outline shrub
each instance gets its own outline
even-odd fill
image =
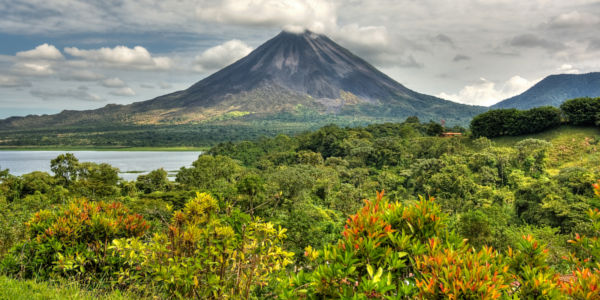
[[[568,241],[575,247],[575,252],[565,259],[572,263],[574,269],[570,277],[566,280],[558,282],[563,293],[575,299],[600,299],[600,211],[597,209],[591,209],[588,213],[591,223],[592,230],[590,236],[584,236],[576,234],[574,239]],[[597,197],[600,197],[600,185],[594,183],[594,191]]]
[[[557,285],[558,275],[547,265],[548,255],[548,249],[530,235],[522,237],[515,251],[509,247],[508,254],[508,259],[513,276],[517,283],[519,296],[524,299],[557,299],[561,296]]]
[[[563,112],[567,118],[568,122],[574,125],[593,125],[597,122],[598,118],[598,113],[600,113],[600,98],[578,98],[565,101],[560,107]]]
[[[470,126],[472,133],[474,137],[493,137],[505,135],[515,135],[516,132],[513,127],[518,123],[519,113],[518,109],[499,109],[497,110],[491,110],[476,116],[472,120]]]
[[[545,106],[522,111],[515,109],[505,109],[491,110],[474,117],[471,123],[471,129],[474,137],[490,137],[503,136],[507,135],[512,136],[527,134],[540,132],[561,125],[561,111],[555,107]]]
[[[108,248],[114,238],[139,237],[145,234],[149,226],[140,215],[130,213],[128,209],[118,202],[109,203],[101,202],[91,202],[85,199],[76,199],[70,203],[60,206],[55,211],[45,210],[37,212],[27,224],[27,240],[13,247],[8,254],[2,261],[0,268],[3,272],[28,278],[37,277],[64,276],[90,281],[99,278],[111,277],[113,273],[120,264],[120,258],[113,255]]]
[[[508,294],[512,277],[508,273],[509,266],[496,251],[487,247],[477,252],[465,246],[456,250],[443,247],[438,239],[432,238],[429,243],[428,254],[416,258],[416,268],[420,272],[417,276],[416,285],[418,289],[417,299],[496,299],[503,295]]]
[[[382,191],[374,201],[365,200],[365,206],[347,220],[341,239],[335,244],[326,246],[321,250],[317,251],[310,247],[306,249],[305,255],[311,262],[305,270],[293,275],[289,281],[283,281],[280,287],[280,297],[284,299],[309,298],[353,298],[357,299],[370,298],[382,299],[388,297],[396,299],[413,296],[416,291],[414,275],[420,272],[414,267],[413,259],[427,251],[426,245],[432,237],[437,237],[451,244],[457,243],[455,239],[445,231],[444,215],[432,199],[423,199],[412,205],[404,205],[397,202],[391,203],[384,199]]]
[[[143,290],[153,287],[165,290],[170,294],[183,298],[221,299],[226,298],[248,298],[254,294],[260,294],[262,289],[273,283],[274,275],[280,272],[290,263],[292,254],[283,250],[280,245],[285,237],[285,229],[275,228],[272,224],[258,219],[251,220],[247,215],[229,208],[224,212],[219,211],[218,202],[208,194],[198,193],[196,197],[186,204],[183,210],[175,212],[167,232],[156,234],[149,243],[145,243],[136,238],[118,239],[113,242],[113,247],[126,262],[126,267],[119,272],[119,284]]]

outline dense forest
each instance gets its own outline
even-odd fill
[[[357,127],[375,123],[396,122],[404,119],[401,115],[390,116],[390,112],[385,110],[372,112],[375,116],[381,111],[381,117],[367,117],[359,115],[345,115],[325,114],[299,106],[292,112],[283,112],[272,115],[247,115],[243,114],[227,116],[214,120],[192,124],[138,125],[129,125],[114,123],[56,127],[39,125],[41,127],[24,127],[20,129],[10,129],[0,128],[0,149],[26,147],[38,148],[42,147],[63,149],[71,147],[84,148],[165,147],[210,147],[220,142],[254,140],[264,136],[273,137],[279,134],[294,135],[308,131],[314,131],[326,125],[333,124],[343,127]],[[460,125],[465,126],[469,123],[466,117],[459,123],[449,120],[448,124],[453,126]]]
[[[580,123],[576,117],[589,114],[567,114],[570,104],[575,112],[596,107],[584,99],[566,103],[560,110],[543,108],[528,114],[553,118],[558,111],[559,124],[539,127],[540,133],[512,137],[510,133],[471,136],[462,128],[446,129],[434,122],[423,123],[413,116],[404,122],[343,128],[333,124],[295,136],[281,135],[215,145],[188,168],[181,168],[172,182],[162,168],[141,176],[135,181],[120,180],[117,169],[109,165],[81,162],[68,152],[49,162],[53,174],[37,172],[14,177],[9,170],[0,170],[0,289],[9,296],[8,287],[24,282],[61,287],[70,282],[94,297],[120,298],[285,299],[600,299],[600,176],[598,144],[600,136],[594,120]],[[438,137],[444,130],[463,131],[464,137]],[[476,132],[477,124],[485,115],[474,118],[471,129]]]

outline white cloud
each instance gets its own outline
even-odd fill
[[[124,87],[119,89],[111,91],[110,94],[116,96],[135,96],[135,91],[129,87]]]
[[[577,74],[581,71],[575,68],[570,64],[563,64],[557,69],[560,73],[565,74]]]
[[[166,57],[153,57],[147,49],[141,46],[136,46],[133,48],[129,48],[125,46],[117,46],[113,48],[102,47],[104,48],[89,50],[84,50],[74,47],[68,47],[64,49],[66,53],[74,57],[82,58],[88,61],[99,63],[104,66],[123,68],[130,68],[144,70],[166,70],[171,68],[172,62],[170,58]]]
[[[538,81],[530,81],[520,76],[516,75],[505,82],[498,88],[495,83],[484,78],[480,78],[478,82],[474,84],[468,85],[455,94],[440,93],[437,96],[441,98],[461,103],[486,106],[492,105],[507,98],[520,94],[535,84]]]
[[[104,99],[96,94],[90,93],[85,89],[78,88],[78,89],[51,90],[34,89],[30,93],[34,96],[46,100],[58,99],[63,100],[66,98],[80,101],[84,101],[97,102],[104,101]]]
[[[174,31],[175,30],[189,30],[198,29],[188,25],[195,23],[195,8],[199,5],[198,0],[164,0],[158,1],[136,0],[112,2],[100,1],[65,0],[57,1],[25,0],[14,1],[3,0],[0,4],[0,13],[7,16],[0,18],[0,27],[3,32],[9,32],[21,34],[73,33],[89,32],[136,31],[153,29]]]
[[[17,57],[22,58],[38,60],[57,60],[64,59],[64,57],[61,53],[55,46],[45,43],[38,46],[34,49],[26,51],[17,52],[16,55]]]
[[[551,28],[559,28],[576,27],[588,25],[595,25],[600,23],[600,17],[589,13],[581,13],[578,11],[572,11],[568,13],[564,13],[552,18],[550,21],[544,24]]]
[[[109,88],[121,88],[126,86],[125,82],[120,79],[120,78],[115,77],[113,78],[108,78],[102,81],[101,84],[103,86]]]
[[[335,27],[337,22],[336,6],[335,1],[305,0],[223,0],[213,4],[197,8],[197,14],[199,18],[203,20],[214,21],[222,23],[243,25],[274,26],[282,27],[297,26],[307,28],[313,31],[322,32],[329,28]]]
[[[240,40],[231,40],[219,45],[206,50],[195,58],[196,69],[199,71],[212,70],[218,69],[230,64],[249,54],[253,49]]]
[[[362,27],[354,23],[352,24],[346,25],[338,29],[333,35],[334,36],[354,46],[360,47],[375,48],[387,47],[389,44],[389,38],[387,28],[383,26],[366,26]]]
[[[60,79],[66,81],[96,81],[104,78],[104,75],[87,70],[73,70],[69,71],[65,71],[61,74],[59,76]]]
[[[19,62],[12,66],[12,71],[16,73],[21,75],[38,76],[46,76],[51,75],[55,73],[50,63],[42,62]]]
[[[31,86],[31,83],[28,81],[19,77],[14,76],[0,75],[0,87],[7,87],[11,88],[24,87]]]

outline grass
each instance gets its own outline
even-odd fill
[[[568,167],[583,167],[588,169],[593,172],[600,172],[600,129],[597,127],[562,126],[554,129],[535,134],[512,137],[501,137],[492,139],[496,146],[512,146],[522,140],[530,138],[541,139],[551,142],[552,145],[548,152],[547,166],[549,175],[556,175],[560,169]]]
[[[535,134],[516,136],[507,136],[495,138],[492,139],[496,146],[512,146],[520,141],[528,138],[541,139],[555,143],[563,143],[568,142],[573,139],[581,139],[587,137],[596,137],[600,136],[600,129],[596,127],[565,126],[566,125]]]
[[[76,300],[91,300],[95,299],[120,300],[139,299],[139,296],[136,296],[116,290],[108,293],[98,293],[83,289],[77,283],[61,282],[54,284],[47,282],[38,282],[34,280],[19,280],[0,275],[0,299],[23,300],[55,300],[69,299]]]

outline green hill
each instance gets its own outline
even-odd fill
[[[595,72],[584,74],[566,74],[552,75],[545,78],[526,91],[521,94],[505,100],[493,105],[492,108],[507,108],[528,109],[543,106],[553,106],[558,107],[565,101],[569,99],[588,97],[600,97],[600,73]]]

